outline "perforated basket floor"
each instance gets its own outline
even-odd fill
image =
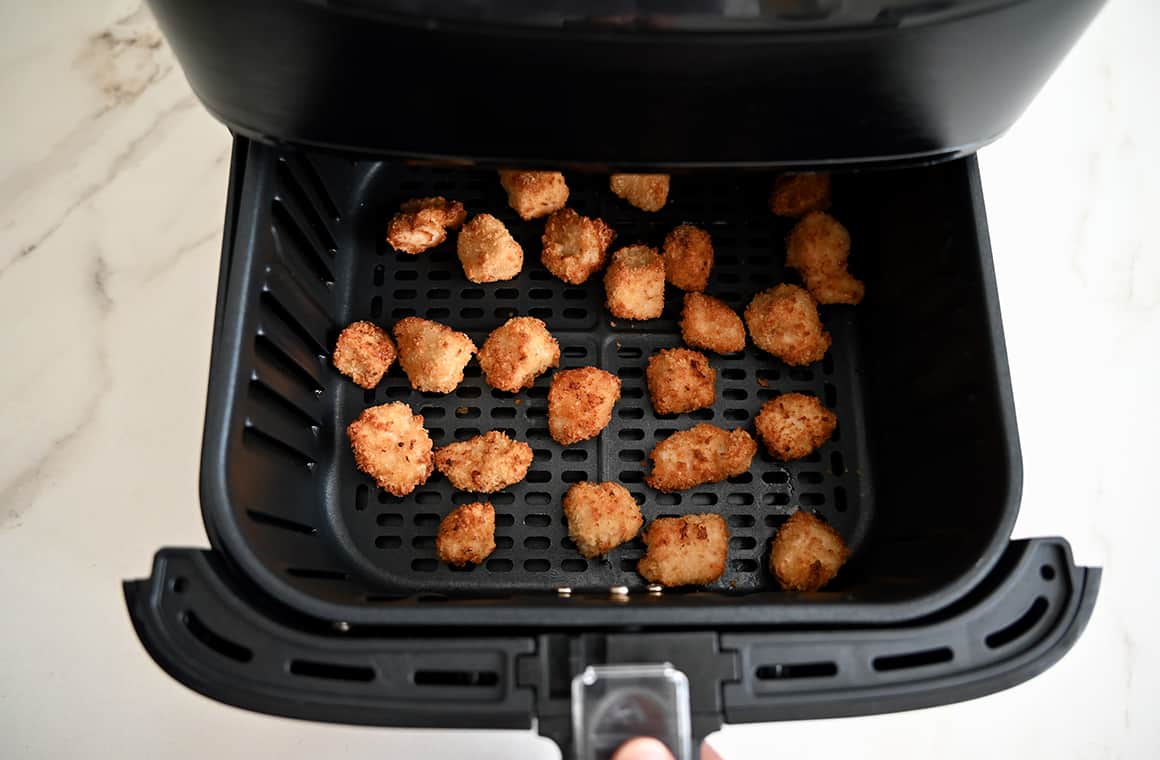
[[[822,515],[858,552],[872,518],[871,482],[865,449],[856,308],[823,306],[822,317],[834,343],[822,363],[793,369],[752,347],[737,355],[708,355],[719,378],[714,407],[685,415],[655,415],[643,380],[647,358],[658,349],[682,345],[677,324],[683,294],[669,287],[663,318],[645,322],[614,320],[604,307],[602,277],[574,287],[551,276],[538,260],[543,220],[523,222],[510,210],[494,172],[290,155],[281,157],[260,192],[269,205],[252,211],[270,223],[258,227],[250,288],[238,288],[236,329],[252,336],[235,372],[240,412],[231,418],[243,456],[231,458],[234,509],[245,533],[277,570],[321,586],[359,579],[370,603],[419,594],[486,595],[567,587],[577,591],[646,585],[634,568],[644,546],[635,540],[600,560],[584,560],[569,539],[560,504],[570,485],[581,480],[621,482],[634,494],[647,521],[662,516],[714,511],[726,518],[731,535],[726,573],[711,589],[744,592],[773,587],[766,566],[770,539],[785,517],[800,508]],[[447,395],[414,392],[397,365],[375,391],[362,391],[330,367],[328,352],[343,324],[365,318],[388,328],[408,314],[438,320],[467,333],[480,346],[489,332],[515,314],[542,318],[562,346],[562,368],[595,365],[616,373],[624,385],[610,425],[597,439],[564,448],[548,436],[546,397],[550,374],[519,395],[487,387],[474,360],[461,387]],[[785,221],[773,217],[765,207],[771,176],[734,174],[675,176],[668,205],[655,215],[636,210],[608,192],[606,177],[567,173],[572,209],[602,218],[617,230],[613,248],[641,241],[659,247],[666,233],[681,222],[709,229],[717,255],[708,291],[740,311],[755,292],[783,281]],[[534,447],[535,459],[526,481],[488,497],[458,492],[437,472],[411,495],[399,499],[384,492],[356,468],[343,430],[365,407],[402,400],[423,416],[436,446],[498,428]],[[764,400],[790,390],[814,394],[839,415],[834,438],[806,460],[778,464],[763,449],[743,476],[679,493],[664,495],[644,485],[646,454],[659,439],[703,421],[753,431],[753,419]],[[454,252],[454,235],[441,247],[417,256],[395,253],[382,241],[386,222],[402,200],[430,194],[457,199],[473,214],[486,211],[502,219],[525,250],[525,270],[513,281],[478,286],[465,279]],[[456,569],[435,560],[434,539],[440,519],[458,503],[488,498],[497,509],[496,550],[482,566]],[[838,184],[834,214],[842,218],[842,191]]]

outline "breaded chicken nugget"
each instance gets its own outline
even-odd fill
[[[816,592],[831,580],[850,556],[850,551],[837,531],[813,515],[799,511],[790,516],[778,531],[772,543],[769,568],[783,590]]]
[[[676,348],[661,350],[650,357],[646,372],[647,384],[652,405],[657,414],[685,413],[712,406],[716,398],[715,389],[716,372],[703,354],[689,349]]]
[[[612,262],[605,274],[606,304],[612,315],[620,318],[640,320],[652,319],[661,316],[664,304],[665,273],[663,261],[655,249],[642,245],[634,245],[617,250],[612,257]]]
[[[771,454],[784,462],[805,457],[829,440],[837,424],[837,417],[833,412],[825,408],[817,398],[799,393],[786,393],[764,403],[755,421],[757,433]]]
[[[415,390],[444,393],[452,392],[463,379],[465,367],[477,348],[467,335],[440,323],[416,317],[406,317],[395,324],[394,331],[401,366]]]
[[[423,424],[423,416],[414,415],[409,406],[402,402],[394,402],[365,409],[346,429],[358,468],[374,478],[377,484],[386,491],[396,496],[405,496],[427,481],[433,469],[432,442]]]
[[[452,510],[440,523],[435,542],[437,556],[440,560],[456,566],[461,566],[471,563],[480,564],[495,550],[495,512],[493,506],[485,501],[460,505]]]
[[[613,406],[620,397],[620,379],[611,373],[594,367],[584,367],[560,371],[553,376],[548,396],[548,418],[549,432],[554,440],[564,446],[597,436],[610,423]]]
[[[620,484],[612,482],[580,482],[573,485],[564,496],[563,509],[568,524],[569,534],[582,555],[590,559],[604,555],[614,548],[634,538],[638,533],[643,523],[641,511],[630,493]]]
[[[516,211],[522,219],[528,220],[545,216],[564,207],[569,196],[569,190],[561,173],[544,171],[520,171],[500,170],[499,174],[500,182],[507,194],[510,207]]]
[[[442,197],[428,197],[409,200],[402,204],[399,212],[393,217],[388,226],[387,241],[395,250],[413,254],[417,254],[440,244],[446,239],[448,229],[454,230],[464,223],[466,212],[461,202],[448,200]]]
[[[831,345],[831,335],[823,330],[814,299],[806,290],[790,284],[780,284],[755,296],[745,310],[745,320],[754,343],[760,348],[774,355],[791,365],[806,365],[820,360]]]
[[[466,440],[449,444],[435,451],[434,460],[436,468],[447,477],[452,486],[458,490],[485,493],[493,493],[521,481],[525,478],[533,459],[533,451],[527,443],[513,440],[501,431],[491,431]]]
[[[653,212],[660,210],[666,203],[670,184],[670,177],[666,174],[613,174],[610,178],[610,188],[612,192],[634,206],[644,211]]]
[[[729,306],[719,299],[699,293],[685,293],[680,326],[682,337],[688,345],[724,354],[737,352],[745,349],[746,339],[745,327],[740,317]]]
[[[658,518],[649,525],[641,539],[647,547],[646,555],[638,561],[637,570],[647,581],[670,587],[708,584],[719,578],[724,572],[727,555],[729,534],[724,519],[717,514],[699,514],[673,518]]]
[[[500,220],[489,214],[479,214],[464,226],[458,235],[457,252],[467,279],[476,283],[486,283],[512,279],[520,273],[523,265],[523,250]]]
[[[692,225],[684,224],[675,228],[666,237],[663,245],[662,254],[667,282],[684,291],[697,292],[703,291],[707,286],[714,259],[714,251],[709,233]]]
[[[796,218],[813,211],[827,210],[831,204],[831,177],[828,172],[817,173],[783,174],[776,179],[769,201],[770,211],[779,216]]]
[[[542,237],[542,263],[555,276],[570,284],[581,284],[605,265],[609,246],[616,233],[603,220],[584,217],[573,210],[565,208],[552,213],[547,222]]]
[[[347,326],[339,335],[332,357],[334,365],[340,372],[351,378],[355,384],[365,389],[374,389],[393,363],[397,354],[395,346],[389,335],[378,326],[366,321],[358,321]]]
[[[513,317],[492,332],[484,343],[478,354],[478,359],[488,384],[497,389],[512,392],[531,387],[538,376],[549,369],[559,365],[560,349],[557,341],[549,332],[543,321],[530,317]]]
[[[702,422],[689,430],[675,433],[656,445],[648,457],[653,461],[653,470],[644,480],[649,486],[663,492],[682,490],[736,476],[747,471],[757,450],[756,442],[746,431],[740,428],[730,431]]]
[[[847,264],[851,246],[849,233],[843,225],[827,213],[816,211],[807,215],[797,223],[788,236],[786,265],[798,271],[811,294],[821,304],[856,304],[863,300],[865,285],[848,273]]]

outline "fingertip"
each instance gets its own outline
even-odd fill
[[[611,760],[674,760],[673,755],[663,743],[654,738],[640,737],[629,741],[619,747],[613,756]]]

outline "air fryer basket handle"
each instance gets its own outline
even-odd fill
[[[162,668],[193,690],[221,702],[269,714],[340,723],[409,727],[530,728],[536,718],[539,731],[559,743],[567,758],[572,752],[569,683],[588,664],[669,662],[689,676],[693,739],[699,741],[722,724],[872,714],[945,704],[986,695],[1032,678],[1062,657],[1083,631],[1098,593],[1101,569],[1074,566],[1066,541],[1054,538],[1012,541],[997,566],[982,584],[940,614],[891,629],[743,630],[594,633],[567,631],[505,636],[447,637],[413,629],[369,630],[293,617],[238,581],[218,554],[197,549],[164,549],[156,555],[152,577],[123,584],[130,615],[143,645]]]

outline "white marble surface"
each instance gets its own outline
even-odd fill
[[[20,758],[88,756],[221,758],[410,757],[555,757],[554,747],[526,732],[442,732],[338,727],[265,717],[216,704],[177,685],[148,659],[131,631],[118,581],[148,574],[152,552],[161,545],[206,545],[197,505],[197,468],[229,149],[228,134],[197,103],[150,19],[134,0],[0,0],[0,356],[0,604],[0,757]],[[1071,539],[1078,561],[1106,566],[1105,581],[1093,621],[1070,655],[1046,674],[1006,692],[965,704],[889,716],[725,728],[711,740],[725,757],[1056,758],[1156,757],[1160,752],[1160,647],[1157,633],[1160,573],[1153,551],[1160,524],[1155,475],[1160,445],[1160,257],[1153,230],[1160,203],[1158,9],[1150,0],[1113,0],[1015,128],[981,157],[1027,474],[1016,535],[1062,534]]]

